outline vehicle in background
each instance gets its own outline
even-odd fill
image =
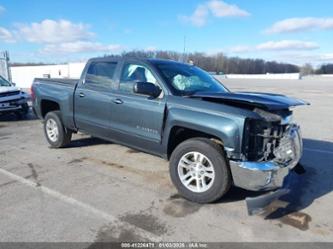
[[[10,113],[15,113],[18,117],[22,117],[26,115],[29,111],[29,107],[28,103],[29,95],[18,88],[12,83],[11,83],[1,76],[0,77],[0,116],[1,114]]]
[[[287,177],[300,160],[302,152],[302,141],[299,126],[292,121],[292,107],[308,104],[304,101],[277,94],[265,93],[231,92],[211,75],[196,66],[168,60],[129,58],[113,59],[108,57],[92,59],[87,63],[80,80],[46,79],[35,79],[32,87],[33,107],[38,117],[44,121],[44,130],[47,141],[54,148],[64,147],[70,143],[72,134],[79,131],[163,157],[170,161],[170,177],[181,195],[194,202],[207,203],[215,201],[224,195],[232,185],[253,191],[276,190],[266,195],[248,201],[249,213],[253,213],[261,204],[265,205],[288,191],[285,187]]]

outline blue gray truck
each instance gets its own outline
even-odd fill
[[[187,199],[199,203],[208,203],[216,201],[226,194],[232,185],[248,190],[257,191],[268,191],[263,195],[247,199],[249,214],[254,212],[287,192],[286,180],[301,158],[302,152],[302,140],[299,126],[292,121],[292,107],[306,105],[305,101],[278,94],[250,92],[232,92],[211,75],[196,66],[169,60],[134,58],[93,58],[88,61],[79,80],[61,79],[35,79],[32,88],[33,108],[37,116],[43,120],[45,137],[52,148],[60,148],[70,145],[72,134],[78,131],[162,157],[169,161],[169,170],[172,181],[180,194]]]

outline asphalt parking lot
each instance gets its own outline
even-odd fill
[[[333,241],[333,179],[333,79],[308,78],[300,81],[288,80],[223,80],[230,90],[276,92],[304,99],[311,102],[311,106],[295,108],[295,118],[302,127],[305,148],[301,162],[305,169],[305,173],[294,176],[293,191],[280,201],[273,203],[262,215],[248,216],[244,201],[245,197],[255,195],[255,193],[234,188],[217,203],[206,205],[191,203],[179,197],[169,178],[167,161],[135,150],[77,133],[68,149],[50,149],[44,137],[41,121],[35,119],[31,113],[26,120],[19,121],[13,116],[0,116],[0,241],[49,242],[86,242],[128,240],[197,241],[215,242],[220,241],[303,241]]]

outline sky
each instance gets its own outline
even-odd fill
[[[117,0],[80,0],[55,0],[51,1],[33,0],[26,1],[20,0],[0,0],[0,50],[9,50],[11,62],[59,62],[82,61],[92,57],[132,50],[170,50],[183,52],[185,39],[186,52],[203,52],[210,54],[221,52],[229,56],[236,56],[244,58],[259,58],[302,65],[307,62],[315,66],[325,63],[333,63],[333,0],[273,0],[269,1],[259,0]]]

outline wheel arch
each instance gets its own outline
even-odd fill
[[[41,114],[42,118],[45,118],[46,114],[52,111],[61,111],[61,109],[60,105],[57,101],[46,99],[42,99],[40,103]]]
[[[201,131],[198,129],[175,125],[170,129],[168,141],[167,146],[167,159],[170,159],[172,153],[177,146],[181,143],[189,139],[194,138],[206,138],[210,139],[220,146],[223,150],[224,152],[224,144],[222,139],[220,138],[215,134],[205,132]]]

